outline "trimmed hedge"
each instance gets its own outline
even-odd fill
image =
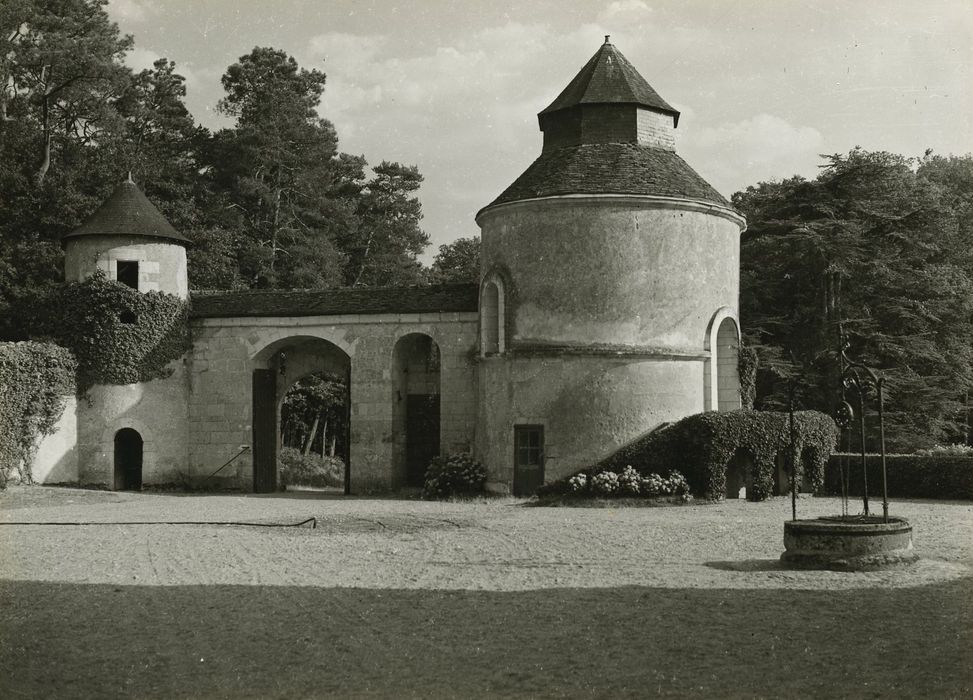
[[[896,455],[886,455],[886,469],[888,493],[889,498],[969,499],[973,499],[973,457],[942,455]],[[859,454],[836,454],[829,459],[826,471],[823,493],[827,495],[841,495],[839,460],[846,459],[849,465],[849,495],[861,497],[863,481]],[[869,497],[880,498],[882,492],[881,455],[869,454],[866,458]]]
[[[33,342],[0,343],[0,489],[5,488],[9,477],[17,471],[22,482],[32,483],[31,465],[38,437],[52,432],[64,409],[64,396],[74,393],[76,361],[68,350],[53,344]]]
[[[747,457],[751,462],[747,494],[748,500],[762,500],[773,494],[778,457],[786,457],[790,443],[788,413],[740,410],[729,412],[707,412],[691,416],[656,430],[625,446],[598,464],[580,471],[589,477],[604,471],[620,472],[629,464],[645,477],[652,473],[667,474],[675,468],[685,475],[693,495],[715,500],[725,498],[727,469],[735,457]],[[814,411],[797,411],[795,415],[795,451],[798,456],[798,477],[817,489],[823,482],[826,462],[836,442],[838,430],[830,416]],[[542,487],[539,493],[545,495],[568,493],[570,476]]]

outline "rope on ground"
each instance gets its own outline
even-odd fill
[[[309,524],[311,529],[316,529],[317,521],[315,517],[311,517],[296,523],[277,523],[230,521],[122,521],[88,522],[42,521],[38,522],[16,521],[0,521],[0,525],[15,526],[93,526],[116,525],[222,525],[278,528],[295,527],[302,527]]]

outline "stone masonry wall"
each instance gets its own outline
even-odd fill
[[[652,146],[669,150],[675,150],[675,144],[674,117],[669,114],[665,114],[645,109],[637,109],[637,142],[641,145]]]
[[[410,333],[426,333],[438,344],[441,356],[441,444],[445,451],[471,450],[475,427],[475,375],[473,363],[477,336],[477,313],[434,313],[430,314],[388,314],[309,317],[195,319],[193,323],[194,348],[190,364],[190,471],[197,477],[213,472],[252,441],[252,371],[263,366],[279,350],[314,338],[329,342],[348,356],[350,362],[351,426],[351,489],[357,493],[394,488],[401,478],[393,469],[393,402],[395,398],[394,346],[398,339]],[[216,477],[225,484],[252,489],[252,461],[246,451]]]

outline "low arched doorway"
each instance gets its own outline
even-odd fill
[[[424,484],[426,470],[431,460],[440,453],[440,359],[439,346],[430,336],[420,333],[411,333],[400,338],[396,343],[393,353],[394,382],[393,409],[393,458],[395,479],[400,483],[418,487]]]
[[[129,428],[122,428],[114,435],[114,489],[138,491],[142,488],[143,443],[142,437],[136,430]]]

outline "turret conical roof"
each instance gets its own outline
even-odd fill
[[[77,229],[63,236],[62,240],[84,236],[111,235],[141,236],[168,240],[182,244],[189,244],[189,240],[174,229],[160,212],[141,191],[130,178],[118,186],[110,197]]]
[[[606,35],[606,41],[567,86],[549,106],[540,112],[539,116],[584,104],[602,104],[621,103],[638,105],[673,115],[674,126],[678,126],[679,112],[666,102],[647,82],[616,47],[611,44]]]

